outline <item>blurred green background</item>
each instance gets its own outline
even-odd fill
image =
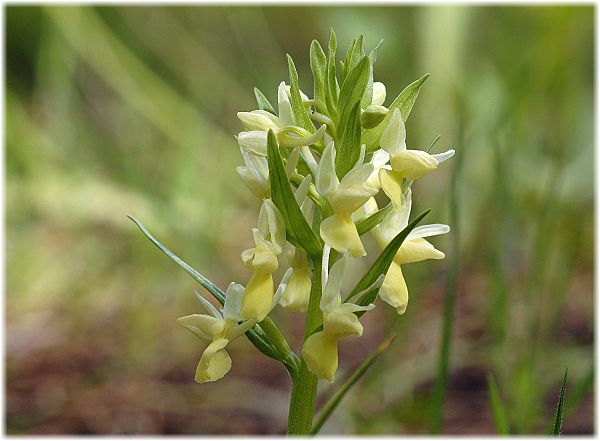
[[[279,81],[287,80],[286,52],[294,56],[303,90],[312,96],[308,51],[313,37],[325,46],[330,26],[335,29],[342,55],[353,35],[364,33],[367,50],[383,38],[374,77],[387,85],[387,105],[406,85],[426,72],[431,73],[407,124],[409,146],[425,148],[439,133],[436,149],[455,148],[458,156],[414,186],[415,213],[432,207],[428,222],[450,222],[452,202],[459,219],[451,234],[433,241],[447,253],[447,260],[406,266],[411,302],[404,317],[383,306],[365,316],[365,336],[342,342],[338,379],[343,380],[384,337],[394,331],[399,337],[344,401],[322,432],[344,434],[420,434],[429,432],[443,305],[450,268],[458,267],[449,379],[442,431],[448,434],[495,434],[485,376],[493,371],[514,433],[548,433],[564,369],[569,368],[565,433],[593,433],[593,6],[562,7],[31,7],[6,7],[6,84],[5,88],[7,275],[6,304],[6,405],[8,434],[124,434],[284,433],[290,382],[284,369],[241,338],[231,345],[233,369],[221,382],[198,385],[192,377],[203,346],[174,322],[177,317],[202,310],[192,294],[196,283],[150,244],[125,216],[135,214],[168,247],[224,288],[231,280],[245,283],[249,276],[238,255],[249,246],[259,204],[234,173],[242,161],[233,135],[242,129],[235,112],[256,109],[252,89],[256,85],[273,101]],[[304,317],[278,309],[273,316],[298,348]],[[338,387],[322,384],[319,404]]]

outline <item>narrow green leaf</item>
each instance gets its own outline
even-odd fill
[[[348,123],[348,116],[356,100],[361,101],[365,91],[368,82],[370,67],[370,63],[368,57],[363,57],[355,67],[349,71],[342,84],[339,97],[338,110],[339,114],[338,129],[338,134],[343,133],[345,125]]]
[[[562,385],[559,394],[559,399],[557,404],[557,408],[555,416],[554,426],[553,431],[553,435],[560,436],[562,432],[563,418],[563,410],[565,398],[567,381],[568,367],[565,371]]]
[[[370,69],[368,82],[361,103],[361,108],[365,108],[371,105],[373,94],[373,88],[374,66],[376,61],[377,55],[378,50],[384,40],[382,39],[374,49],[369,53]]]
[[[297,125],[313,133],[317,130],[316,129],[306,109],[303,104],[299,89],[298,76],[293,60],[288,53],[287,57],[290,79],[290,100],[292,109]]]
[[[254,91],[255,95],[258,106],[260,110],[264,110],[269,112],[272,114],[277,116],[277,112],[276,111],[272,105],[263,93],[256,87],[255,86]]]
[[[205,277],[173,253],[154,237],[139,220],[132,216],[126,216],[133,221],[147,238],[164,253],[187,272],[195,280],[212,294],[221,305],[224,305],[225,297],[225,293]],[[279,356],[276,349],[268,342],[268,337],[259,325],[256,325],[245,334],[252,344],[261,352],[269,357],[282,362],[282,357]]]
[[[356,222],[356,225],[359,235],[363,235],[382,222],[383,218],[390,212],[392,208],[392,203],[387,203],[389,204],[380,209],[376,212]]]
[[[348,297],[349,298],[373,285],[380,276],[386,274],[394,258],[403,242],[410,233],[418,224],[430,211],[429,209],[416,217],[412,222],[411,222],[395,237],[390,242],[378,257],[365,275],[357,284]],[[377,295],[379,288],[376,288],[366,293],[354,303],[365,306],[373,302]],[[365,311],[360,311],[355,314],[359,317],[363,315]]]
[[[340,179],[353,168],[359,158],[360,154],[361,127],[360,120],[361,111],[360,106],[360,100],[357,100],[354,105],[348,116],[348,120],[343,133],[341,135],[341,141],[337,147],[336,162],[336,173]]]
[[[490,403],[497,433],[500,435],[510,435],[505,408],[500,396],[497,385],[491,371],[487,376],[488,389],[489,393]]]
[[[314,80],[314,99],[326,106],[325,91],[326,69],[327,60],[325,53],[317,40],[313,40],[310,47],[310,65]]]
[[[335,394],[330,399],[325,405],[311,431],[312,435],[317,434],[344,397],[348,392],[358,381],[373,364],[382,353],[386,351],[392,342],[396,337],[396,335],[392,335],[379,344],[378,346],[361,364],[352,374]]]
[[[337,42],[335,32],[331,28],[328,49],[328,54],[326,66],[327,76],[325,84],[326,89],[326,104],[331,118],[335,120],[337,119],[337,107],[339,92],[339,87],[336,75],[335,54],[336,56]]]
[[[345,58],[343,62],[340,60],[340,76],[342,83],[347,73],[351,68],[351,59],[354,48],[356,44],[356,37],[354,37],[351,41],[351,42],[348,48]]]
[[[144,226],[139,220],[132,216],[128,215],[127,217],[134,222],[146,237],[157,247],[182,268],[195,280],[215,297],[222,306],[224,303],[225,297],[225,293],[208,279],[193,268],[173,253],[155,238]]]
[[[313,258],[318,259],[321,254],[322,247],[320,239],[315,234],[304,217],[296,201],[286,174],[276,138],[272,130],[269,130],[267,138],[267,156],[269,171],[269,179],[271,190],[272,199],[284,218],[286,226],[287,238],[294,246],[302,248]]]
[[[418,96],[420,90],[430,74],[428,73],[409,85],[408,85],[397,97],[390,106],[388,116],[376,127],[372,129],[365,129],[362,133],[362,143],[367,145],[367,152],[377,150],[379,147],[379,140],[395,108],[401,109],[400,110],[403,120],[406,121]]]

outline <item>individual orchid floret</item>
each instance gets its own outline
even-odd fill
[[[292,311],[306,312],[308,306],[312,284],[307,255],[302,249],[295,247],[288,243],[285,250],[286,257],[292,271],[289,282],[279,301],[280,305]]]
[[[432,224],[418,227],[411,231],[400,247],[389,268],[379,292],[379,296],[387,303],[396,308],[399,315],[404,313],[408,303],[408,289],[401,269],[401,265],[429,259],[442,259],[446,256],[424,238],[428,237],[448,233],[450,229],[446,224]],[[409,188],[405,194],[402,190],[402,183],[398,175],[388,170],[380,170],[380,176],[381,186],[383,190],[390,199],[392,204],[392,210],[374,231],[377,242],[383,248],[399,233],[407,226],[412,204],[411,192]]]
[[[236,171],[244,184],[253,194],[262,199],[269,198],[270,194],[269,185],[269,179],[268,164],[266,158],[258,156],[251,155],[243,149],[240,148],[245,165],[236,167]]]
[[[363,328],[354,312],[370,310],[374,305],[361,306],[351,303],[343,303],[340,291],[346,264],[346,257],[341,257],[332,267],[328,277],[326,273],[326,264],[324,264],[326,284],[321,298],[320,307],[323,313],[323,330],[315,333],[308,337],[302,348],[302,355],[310,371],[318,377],[333,382],[338,365],[338,354],[337,343],[339,339],[353,335],[362,336]]]
[[[289,282],[279,301],[282,306],[292,311],[306,312],[308,305],[312,283],[310,274],[308,258],[305,251],[292,245],[287,243],[285,248],[285,253],[292,272]],[[296,201],[301,208],[303,215],[307,217],[311,202],[307,197],[308,190],[311,182],[311,176],[307,175],[297,189],[294,194]]]
[[[270,199],[265,199],[260,209],[257,228],[253,228],[252,232],[255,243],[255,247],[245,250],[241,255],[242,260],[246,266],[255,271],[246,287],[242,301],[242,315],[246,318],[251,318],[261,322],[270,311],[274,296],[274,290],[272,274],[278,269],[278,256],[282,253],[282,249],[285,243],[285,223],[278,209]]]
[[[238,134],[237,138],[239,146],[243,149],[254,155],[266,157],[267,151],[267,134],[269,129],[273,130],[277,137],[280,147],[291,148],[305,146],[319,142],[323,137],[326,131],[326,126],[321,126],[315,133],[311,133],[303,128],[296,125],[291,106],[288,93],[284,81],[279,85],[278,96],[278,104],[279,116],[275,116],[269,112],[262,110],[256,110],[249,112],[238,112],[237,116],[243,124],[246,130]]]
[[[215,381],[223,377],[231,368],[231,359],[225,348],[227,344],[242,335],[257,323],[255,319],[243,320],[240,313],[242,297],[244,290],[243,286],[232,282],[227,289],[223,311],[221,312],[199,294],[198,298],[209,314],[194,314],[178,318],[177,322],[190,331],[198,338],[209,343],[202,355],[196,369],[195,380],[200,383]]]
[[[386,127],[383,132],[380,140],[380,144],[383,149],[389,153],[392,170],[402,178],[409,180],[415,180],[420,178],[435,169],[439,164],[453,156],[455,151],[451,149],[443,153],[433,155],[421,150],[406,149],[406,132],[404,122],[399,109],[395,109],[392,114]]]
[[[323,220],[320,227],[320,235],[326,243],[336,250],[342,253],[348,252],[354,257],[367,255],[355,225],[351,217],[352,213],[358,209],[370,198],[376,194],[378,190],[368,185],[367,181],[373,170],[373,165],[369,163],[363,164],[359,163],[344,176],[340,182],[336,174],[335,165],[335,145],[331,142],[326,148],[321,158],[317,172],[316,185],[318,192],[328,200],[333,210],[333,215]]]

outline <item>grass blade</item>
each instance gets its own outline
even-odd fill
[[[567,379],[568,371],[568,367],[565,371],[563,381],[559,394],[559,400],[558,400],[553,431],[553,436],[560,436],[562,431],[563,419],[563,412],[566,390]]]
[[[490,372],[487,377],[488,389],[490,398],[490,402],[497,432],[500,435],[508,435],[510,434],[504,405],[501,399],[498,388],[492,373]]]
[[[330,399],[325,405],[311,431],[312,435],[317,434],[322,427],[347,393],[358,381],[385,350],[387,350],[392,341],[396,338],[396,335],[392,335],[382,342],[362,363],[353,373],[340,388]]]

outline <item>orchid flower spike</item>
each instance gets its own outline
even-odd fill
[[[429,259],[442,259],[446,256],[424,238],[447,233],[451,230],[448,225],[440,224],[432,224],[418,227],[411,231],[400,247],[389,268],[379,292],[379,296],[387,303],[396,308],[399,315],[404,313],[408,303],[408,289],[401,269],[401,265]],[[398,175],[391,171],[381,169],[380,174],[381,187],[392,202],[392,210],[374,231],[375,238],[382,249],[399,233],[407,226],[412,204],[411,192],[409,188],[405,195],[402,191],[402,182]]]
[[[344,176],[340,182],[336,174],[335,165],[335,147],[332,141],[326,148],[321,158],[317,172],[316,181],[317,191],[329,201],[333,210],[333,215],[323,220],[320,227],[320,235],[326,243],[336,250],[342,253],[349,252],[353,257],[364,256],[366,252],[352,218],[352,213],[359,209],[369,199],[379,191],[368,185],[367,181],[373,170],[373,165],[369,163],[363,165],[361,160]]]
[[[338,365],[338,356],[337,343],[340,338],[351,336],[362,336],[363,328],[354,312],[370,310],[375,307],[372,304],[365,306],[342,302],[340,290],[346,267],[346,257],[341,257],[332,267],[326,282],[321,299],[320,306],[323,313],[323,330],[315,333],[308,337],[302,348],[302,355],[310,371],[319,377],[333,382]],[[322,265],[326,269],[327,265]]]
[[[242,297],[244,290],[243,286],[232,282],[227,289],[223,311],[218,310],[207,300],[197,293],[198,298],[209,314],[194,314],[178,318],[177,322],[201,340],[210,343],[203,352],[196,369],[195,380],[200,383],[215,381],[220,379],[230,370],[232,362],[230,357],[225,348],[227,344],[242,335],[256,324],[257,320],[243,320],[240,313]]]
[[[402,178],[413,180],[419,179],[436,168],[439,164],[453,156],[455,151],[451,149],[443,153],[433,155],[421,150],[406,149],[406,132],[404,122],[399,109],[395,109],[386,127],[383,132],[380,140],[380,144],[383,149],[389,153],[392,170]]]
[[[262,321],[270,311],[274,297],[274,290],[272,274],[278,269],[278,256],[282,253],[282,249],[285,243],[285,223],[278,209],[270,199],[265,199],[260,210],[258,220],[258,226],[252,230],[255,246],[242,252],[241,257],[244,264],[254,272],[244,291],[241,310],[244,317]]]

